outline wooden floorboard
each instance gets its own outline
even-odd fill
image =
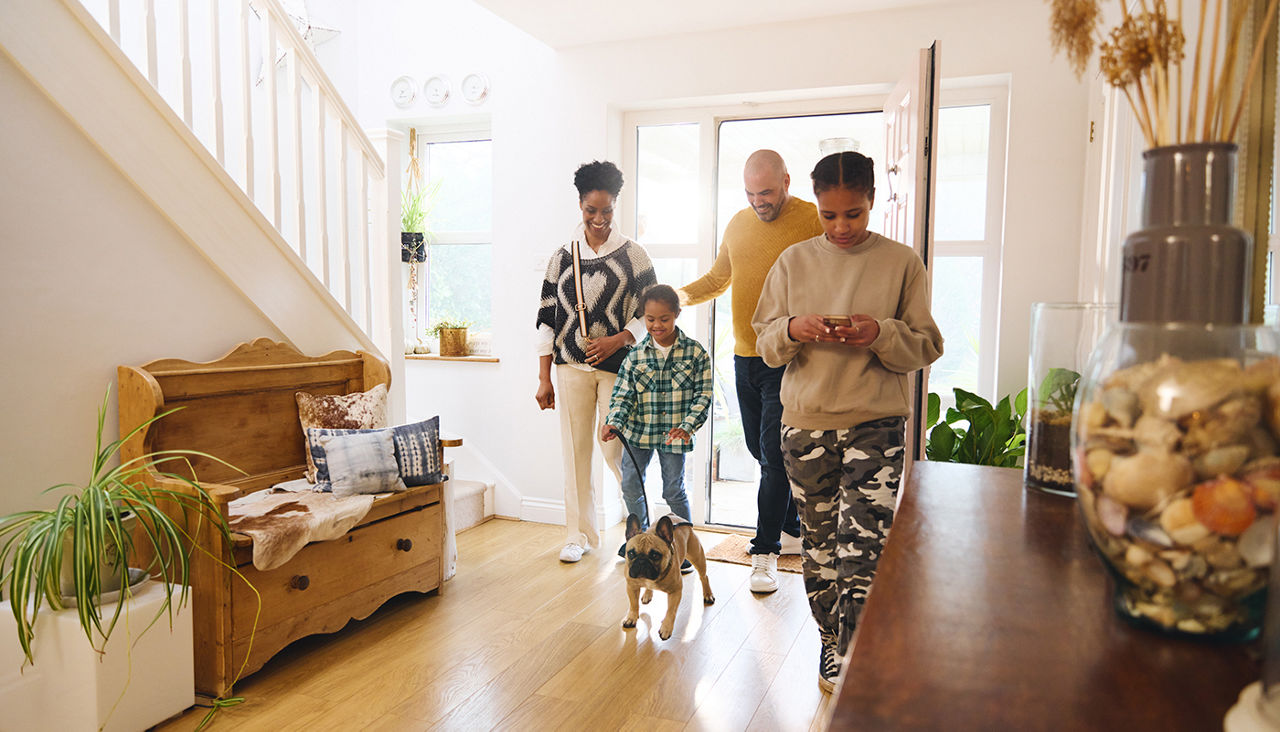
[[[367,620],[352,622],[340,632],[296,642],[235,688],[247,702],[219,713],[212,730],[363,730],[374,732],[429,730],[647,730],[803,731],[820,728],[829,699],[817,687],[818,640],[799,575],[781,573],[779,592],[756,596],[748,588],[749,567],[719,562],[708,562],[716,604],[704,607],[696,573],[685,578],[685,588],[672,639],[660,641],[656,629],[666,609],[666,596],[657,592],[633,630],[620,627],[627,608],[622,564],[614,552],[623,539],[621,525],[608,531],[603,546],[572,566],[556,560],[563,538],[563,527],[495,519],[460,534],[458,574],[439,594],[396,597]],[[193,730],[207,710],[197,707],[157,728],[165,732]],[[723,535],[699,531],[705,545],[713,545]]]

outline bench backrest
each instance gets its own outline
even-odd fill
[[[121,453],[125,461],[149,451],[194,450],[212,455],[242,470],[244,475],[206,458],[192,461],[200,482],[235,486],[247,493],[302,476],[305,471],[304,441],[294,394],[299,391],[327,395],[356,393],[390,381],[389,365],[378,356],[364,352],[336,351],[317,357],[307,357],[288,345],[263,338],[237,347],[221,359],[203,364],[177,359],[162,359],[137,367],[118,367],[120,433],[122,437],[157,414],[179,408],[124,444]],[[171,463],[162,468],[175,474],[188,472]]]

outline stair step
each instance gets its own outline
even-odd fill
[[[492,508],[494,484],[480,481],[460,479],[451,479],[447,485],[451,491],[453,507],[454,533],[460,532],[484,522],[492,516],[493,512]]]

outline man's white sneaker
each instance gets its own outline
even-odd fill
[[[802,551],[802,539],[798,536],[793,536],[783,531],[780,536],[780,544],[781,546],[780,555],[801,555]]]
[[[589,548],[572,542],[566,544],[562,549],[559,555],[559,561],[567,563],[575,563],[579,561],[585,553],[589,553]]]
[[[750,576],[750,588],[753,593],[771,593],[777,590],[778,586],[777,577],[777,554],[754,554],[752,558],[752,572]]]

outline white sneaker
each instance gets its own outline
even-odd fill
[[[779,554],[754,554],[752,558],[752,572],[750,576],[750,588],[753,593],[771,593],[777,590],[778,586],[777,577],[777,561]]]
[[[559,555],[559,561],[566,563],[577,563],[582,557],[582,556],[590,551],[589,547],[570,542],[563,547]]]
[[[781,546],[780,555],[802,555],[802,539],[798,536],[793,536],[783,531],[780,536],[780,542]]]

